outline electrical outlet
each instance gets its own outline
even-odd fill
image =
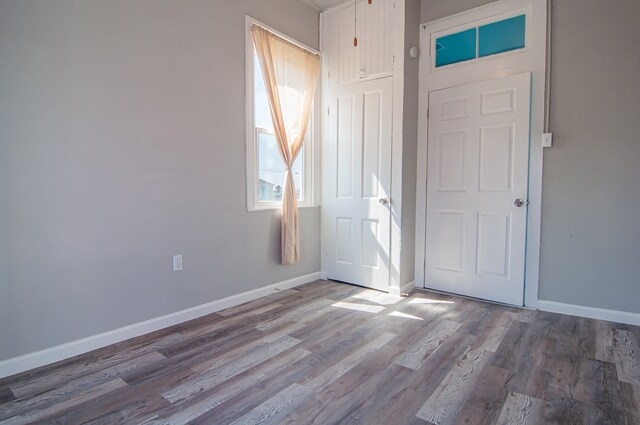
[[[183,270],[183,260],[182,255],[174,255],[173,258],[173,270],[174,272]]]
[[[552,133],[543,133],[542,138],[542,147],[552,147]]]

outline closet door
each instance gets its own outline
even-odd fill
[[[381,290],[388,291],[389,275],[390,226],[392,202],[389,198],[391,178],[391,127],[392,105],[392,81],[391,77],[346,85],[330,90],[328,94],[328,125],[323,144],[323,185],[322,224],[324,253],[323,266],[329,278]]]

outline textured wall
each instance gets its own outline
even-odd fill
[[[544,162],[540,279],[539,298],[545,300],[640,313],[640,135],[640,78],[639,27],[640,3],[636,0],[618,0],[611,2],[600,0],[552,0],[551,130],[554,134],[554,147],[545,150]],[[421,0],[421,16],[424,23],[489,2],[484,0]]]
[[[245,136],[244,17],[246,13],[314,47],[318,47],[318,13],[299,0],[181,0],[101,0],[67,1],[8,0],[0,2],[0,250],[0,360],[134,323],[312,272],[320,271],[319,207],[301,210],[302,260],[296,267],[279,266],[279,211],[246,212],[245,189]],[[184,254],[184,272],[171,273],[171,255]]]

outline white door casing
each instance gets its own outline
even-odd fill
[[[334,88],[328,94],[328,124],[323,146],[323,214],[322,229],[325,254],[324,268],[328,278],[356,284],[385,291],[389,290],[389,272],[391,184],[392,102],[392,78],[388,77]]]
[[[427,138],[428,132],[427,113],[429,92],[475,82],[528,72],[532,73],[529,172],[527,226],[525,305],[531,308],[538,308],[538,292],[542,191],[543,151],[541,141],[543,134],[547,130],[546,105],[548,81],[547,76],[547,43],[550,39],[547,10],[550,6],[548,0],[501,0],[420,25],[420,80],[417,161],[415,271],[416,287],[425,287],[426,229]],[[433,70],[431,66],[434,52],[430,51],[434,37],[499,19],[516,10],[527,15],[526,26],[528,48],[493,56],[484,60],[465,62],[441,69]]]
[[[527,73],[429,92],[426,245],[425,287],[516,305],[523,305],[524,287],[530,123],[530,99],[531,73]]]

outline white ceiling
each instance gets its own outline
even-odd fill
[[[337,5],[344,3],[350,0],[301,0],[304,2],[321,11],[323,11]]]

